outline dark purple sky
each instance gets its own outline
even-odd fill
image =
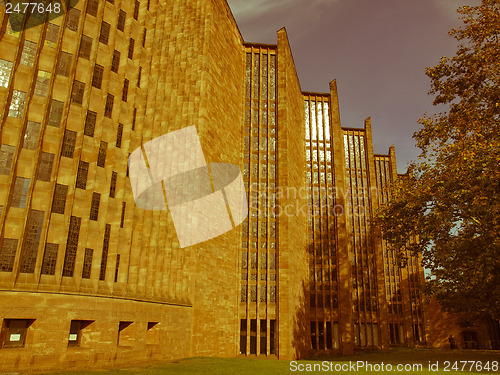
[[[461,25],[456,8],[463,5],[479,5],[480,0],[228,0],[243,37],[247,42],[276,43],[276,31],[285,26],[288,34],[296,67],[303,91],[328,92],[330,80],[336,79],[339,93],[341,124],[347,127],[363,127],[365,117],[371,116],[375,153],[387,153],[390,145],[395,144],[399,172],[404,174],[408,161],[417,159],[419,152],[411,135],[419,128],[417,121],[426,111],[433,112],[446,109],[432,106],[433,97],[427,94],[430,88],[430,81],[425,74],[425,68],[436,65],[442,56],[454,56],[458,42],[447,34],[450,29]]]

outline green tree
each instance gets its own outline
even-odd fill
[[[413,135],[421,152],[419,159],[411,163],[406,177],[398,178],[392,186],[392,201],[378,211],[377,220],[383,231],[385,239],[397,250],[408,249],[422,252],[425,266],[432,274],[427,283],[427,292],[436,296],[445,309],[472,314],[485,313],[500,319],[500,263],[499,259],[500,237],[500,1],[484,0],[480,6],[459,8],[463,26],[448,33],[459,41],[457,53],[453,58],[443,57],[437,66],[425,70],[431,81],[430,94],[435,95],[434,105],[447,105],[447,111],[431,116],[426,115],[418,121],[423,127]]]

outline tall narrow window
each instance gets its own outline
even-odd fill
[[[120,228],[123,228],[124,226],[125,215],[126,207],[126,202],[122,202],[121,218],[120,223]]]
[[[52,99],[51,101],[51,105],[48,120],[48,125],[51,126],[55,127],[59,127],[61,122],[63,111],[64,106],[64,102]]]
[[[18,239],[3,238],[3,239],[0,251],[0,272],[12,272],[18,243]]]
[[[132,124],[132,130],[135,130],[136,121],[137,113],[137,108],[135,108],[133,109]]]
[[[99,210],[100,200],[100,194],[95,192],[93,192],[92,197],[90,212],[90,220],[92,220],[97,221],[98,219]]]
[[[85,87],[85,83],[78,81],[75,80],[73,85],[72,96],[72,102],[79,104],[82,104],[83,102],[84,91]]]
[[[80,10],[79,10],[75,8],[71,8],[68,13],[68,18],[66,26],[69,30],[76,31],[77,31],[80,17]]]
[[[83,266],[82,273],[82,278],[90,279],[91,273],[92,263],[93,253],[93,249],[87,248],[85,250]]]
[[[79,52],[79,57],[81,57],[85,59],[90,59],[90,57],[92,46],[92,38],[89,37],[85,35],[82,35],[82,37]]]
[[[10,35],[14,37],[19,38],[20,34],[20,30],[22,26],[24,15],[25,14],[19,13],[14,12],[10,14],[9,15],[6,30],[6,34]]]
[[[10,172],[12,164],[15,147],[11,145],[2,144],[0,148],[0,174],[8,175]]]
[[[240,322],[240,354],[242,354],[246,355],[247,353],[247,320],[245,319],[241,319]]]
[[[129,163],[127,163],[126,177],[129,177]],[[128,157],[127,160],[130,160],[130,157],[131,153],[128,153]]]
[[[67,77],[69,76],[72,60],[72,56],[74,56],[70,53],[65,52],[61,52],[61,54],[57,69],[57,75],[61,75],[62,76]]]
[[[24,208],[26,207],[26,203],[28,191],[30,183],[30,179],[21,177],[16,177],[14,184],[11,204],[13,207]]]
[[[135,3],[134,9],[134,13],[133,16],[135,20],[138,20],[139,12],[139,5],[140,5],[139,1],[136,0]]]
[[[131,38],[130,38],[129,42],[128,53],[128,57],[129,59],[133,59],[134,48],[135,40]]]
[[[96,64],[95,64],[92,82],[92,86],[97,88],[101,90],[103,77],[104,68],[102,65]]]
[[[126,18],[126,12],[125,12],[122,10],[120,10],[119,13],[118,21],[117,25],[117,29],[121,31],[125,31],[124,30]]]
[[[20,273],[34,273],[38,251],[44,215],[44,211],[31,210],[28,216],[25,237],[20,264]]]
[[[54,154],[43,152],[42,151],[40,158],[40,163],[38,168],[37,179],[37,180],[46,181],[50,181],[50,177],[51,177],[54,158]]]
[[[66,129],[64,135],[63,143],[62,148],[61,155],[69,158],[73,158],[75,149],[77,133],[73,131]]]
[[[89,14],[95,17],[97,16],[99,0],[89,0],[87,6],[87,14]]]
[[[112,60],[111,67],[111,71],[117,73],[118,73],[120,61],[120,52],[116,50],[114,50]]]
[[[267,321],[264,319],[260,319],[260,354],[267,354]]]
[[[56,266],[58,250],[58,244],[50,243],[46,243],[45,248],[41,270],[41,274],[48,275],[54,275]]]
[[[117,177],[117,173],[113,171],[112,173],[111,180],[109,196],[112,198],[116,197],[115,196],[116,188]]]
[[[123,131],[123,124],[119,123],[118,126],[117,130],[116,145],[117,148],[121,148],[122,139]]]
[[[251,319],[250,322],[250,354],[257,354],[257,320],[255,319]]]
[[[66,185],[58,184],[56,183],[53,200],[52,203],[52,208],[51,210],[53,213],[64,214],[67,195],[68,190],[68,186]]]
[[[81,218],[73,216],[71,216],[66,247],[64,263],[63,270],[63,276],[73,277],[76,256],[78,245],[79,235],[81,222]]]
[[[105,118],[106,117],[111,118],[113,109],[114,97],[114,96],[108,93],[107,96],[104,113]]]
[[[145,47],[146,41],[146,37],[147,33],[146,32],[146,28],[144,28],[143,31],[143,35],[142,46]]]
[[[104,237],[102,255],[101,262],[100,275],[99,280],[105,280],[106,272],[107,261],[109,246],[110,236],[111,226],[110,224],[106,224],[105,233]]]
[[[129,80],[127,79],[124,80],[122,96],[122,101],[127,102],[128,92],[129,84]]]
[[[86,135],[90,137],[93,137],[96,123],[97,113],[89,110],[87,112],[86,118],[84,131],[84,135]]]
[[[37,49],[37,43],[29,41],[30,40],[26,40],[25,39],[20,62],[22,66],[23,65],[30,67],[33,67]]]
[[[13,62],[6,60],[0,59],[0,86],[6,88],[9,86],[11,71],[12,73]]]
[[[140,87],[142,72],[142,67],[139,67],[138,77],[137,82],[137,87]]]
[[[58,40],[59,33],[60,27],[57,25],[50,23],[47,26],[47,28],[45,36],[45,45],[51,48],[55,48],[57,44]]]
[[[104,167],[106,158],[107,143],[103,141],[101,141],[100,144],[98,156],[97,165],[100,167]]]
[[[24,111],[25,104],[26,98],[26,92],[21,91],[17,90],[13,90],[12,98],[11,101],[8,114],[9,117],[20,118],[22,118]]]
[[[86,188],[87,179],[88,175],[89,163],[81,160],[80,159],[79,163],[76,182],[76,187],[85,190]]]
[[[108,44],[110,31],[110,24],[106,22],[102,21],[100,34],[99,38],[99,42],[100,42],[106,45]]]
[[[28,121],[24,135],[23,142],[23,148],[33,150],[35,149],[38,142],[40,131],[41,124],[36,122],[30,121]]]
[[[34,93],[35,95],[44,97],[47,96],[49,86],[51,77],[51,72],[39,70],[37,76],[37,78]]]
[[[118,276],[120,261],[120,254],[117,254],[115,268],[114,282],[117,282],[118,280]]]
[[[269,349],[270,354],[275,354],[275,332],[276,320],[270,320],[270,343],[270,351]]]

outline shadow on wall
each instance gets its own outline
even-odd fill
[[[301,298],[299,305],[297,309],[294,317],[292,346],[294,351],[294,356],[298,359],[306,357],[309,353],[311,346],[309,331],[309,315],[307,310],[308,294],[308,290],[304,281],[302,283],[302,289],[300,294]]]
[[[452,335],[458,349],[498,349],[500,346],[500,325],[489,317],[483,317],[477,320],[468,319],[463,315],[448,313],[444,311],[438,301],[434,299],[428,302],[426,307],[428,319],[429,335],[429,342],[431,347],[436,348],[450,348],[449,336]]]

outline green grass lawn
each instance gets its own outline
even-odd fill
[[[159,364],[86,372],[75,372],[57,373],[75,375],[84,374],[107,375],[161,375],[173,374],[177,375],[190,374],[225,375],[270,374],[274,375],[287,374],[312,374],[316,373],[329,374],[377,374],[384,373],[405,374],[463,374],[482,373],[499,374],[500,351],[454,350],[412,349],[398,349],[394,348],[389,351],[379,351],[361,352],[351,356],[321,356],[298,361],[292,365],[290,361],[258,359],[236,358],[231,359],[221,358],[191,358]],[[373,366],[371,371],[361,368],[352,367],[359,363],[367,363]],[[397,365],[406,365],[414,369],[410,371],[398,371]],[[489,371],[485,369],[481,372],[475,367],[479,361],[484,368],[489,362]],[[475,361],[471,372],[469,371],[472,362],[467,363],[464,371],[462,371],[463,361]],[[314,371],[314,365],[321,366],[322,364],[328,371]],[[438,366],[437,371],[430,371],[429,364],[433,364],[433,370],[436,369],[436,362]],[[449,362],[448,371],[445,370],[446,361]],[[381,366],[383,362],[384,368],[377,368],[376,364]],[[422,365],[421,370],[414,365]],[[392,367],[392,371],[388,371],[388,365]],[[452,367],[456,362],[458,369]],[[496,361],[496,368],[492,363]],[[329,370],[333,367],[333,371]]]

